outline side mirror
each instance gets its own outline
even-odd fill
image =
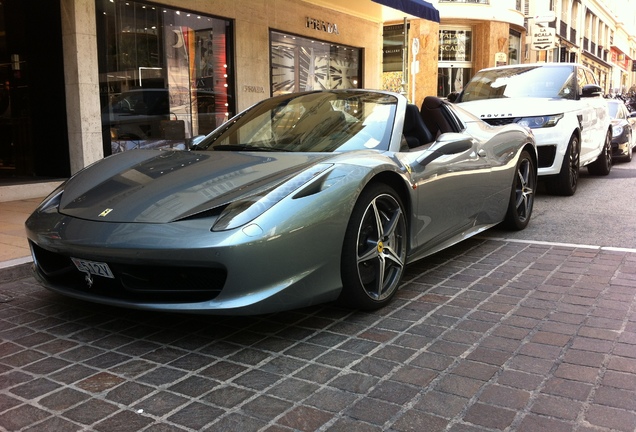
[[[425,153],[422,158],[417,161],[420,165],[425,166],[434,160],[442,156],[457,154],[464,152],[471,149],[473,145],[472,139],[462,134],[454,133],[441,134],[438,139]]]
[[[600,86],[593,84],[589,84],[582,87],[582,93],[581,97],[591,97],[602,96],[603,94],[602,88]]]
[[[448,94],[447,99],[449,102],[454,103],[457,99],[459,95],[459,93],[457,92],[452,92]]]

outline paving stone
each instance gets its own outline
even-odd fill
[[[535,432],[539,431],[554,432],[571,432],[575,430],[573,424],[556,419],[530,414],[524,417],[519,426],[518,432]]]
[[[481,403],[477,403],[469,408],[464,418],[465,421],[476,425],[494,429],[503,430],[510,426],[516,415],[516,411],[498,407],[487,405]]]
[[[515,410],[519,410],[526,406],[526,405],[530,399],[531,393],[527,391],[495,384],[485,388],[478,398],[479,401],[485,404],[494,405],[501,407],[510,408]]]
[[[467,404],[469,399],[467,398],[433,390],[424,394],[414,406],[417,410],[447,419],[452,419],[463,411]]]
[[[251,416],[264,420],[268,420],[277,417],[285,412],[293,406],[293,404],[284,400],[265,395],[266,396],[259,396],[249,401],[242,405],[242,410]]]
[[[581,403],[564,398],[545,395],[539,395],[531,407],[531,411],[538,414],[547,416],[558,419],[571,421],[576,420],[580,412],[582,412],[584,407],[582,401]]]
[[[91,399],[75,407],[64,412],[63,415],[66,418],[85,425],[91,425],[109,416],[118,410],[116,406],[110,403],[96,399]]]
[[[448,420],[417,410],[408,410],[405,414],[398,419],[392,426],[392,429],[401,432],[419,432],[423,431],[432,432],[440,432],[445,430],[448,424]]]
[[[40,399],[39,404],[53,411],[64,411],[75,405],[90,399],[91,395],[71,388],[62,388],[62,389]]]
[[[176,409],[189,403],[189,399],[185,397],[166,391],[159,391],[145,398],[140,402],[131,406],[136,410],[142,410],[147,413],[151,414],[155,416],[162,417],[168,414]]]
[[[0,414],[0,428],[3,428],[8,431],[17,431],[35,422],[39,422],[51,416],[50,414],[43,410],[30,405],[21,405],[19,406],[4,412]]]
[[[591,405],[585,414],[585,418],[590,424],[602,427],[627,432],[633,432],[636,421],[636,413],[632,411],[628,411],[600,405]]]
[[[217,419],[225,412],[216,408],[196,402],[193,402],[182,408],[176,413],[167,418],[168,420],[184,427],[196,430],[200,430]]]
[[[238,387],[232,386],[223,386],[213,390],[200,399],[204,401],[219,407],[227,408],[231,408],[254,396],[256,393],[252,391]]]

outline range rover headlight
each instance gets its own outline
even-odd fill
[[[563,114],[558,114],[556,115],[539,116],[529,117],[524,117],[516,122],[522,126],[524,126],[533,129],[552,127],[556,125],[559,120],[563,118]]]
[[[623,132],[623,126],[621,125],[616,125],[612,126],[612,132],[613,136],[620,136]]]
[[[323,172],[333,165],[329,164],[318,164],[304,171],[287,181],[273,188],[265,190],[239,201],[234,202],[226,207],[212,227],[212,231],[220,231],[233,229],[244,225],[253,220],[268,210],[287,196],[291,194]]]

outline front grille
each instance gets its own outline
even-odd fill
[[[544,168],[549,167],[553,165],[556,153],[556,146],[552,145],[548,145],[544,146],[537,146],[538,160],[538,168]]]
[[[176,302],[174,303],[208,301],[216,298],[223,288],[227,275],[226,269],[161,265],[138,265],[107,262],[115,278],[92,276],[93,283],[90,287],[87,282],[85,273],[79,271],[68,256],[48,251],[31,242],[35,262],[43,278],[53,285],[59,285],[75,291],[116,299],[149,303]]]
[[[508,118],[483,118],[482,116],[482,120],[489,124],[493,126],[500,126],[515,123],[520,119],[512,117]]]

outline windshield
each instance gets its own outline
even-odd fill
[[[477,73],[464,89],[457,102],[465,102],[484,99],[520,97],[553,98],[576,99],[574,70],[571,66],[552,67],[532,66],[518,66],[520,67],[484,70]]]
[[[617,103],[613,103],[609,102],[608,105],[609,114],[611,118],[617,118],[618,116],[619,105]]]
[[[256,105],[229,122],[227,126],[208,136],[197,148],[207,150],[282,151],[297,152],[331,152],[367,149],[388,150],[389,141],[395,114],[397,98],[389,94],[357,91],[323,91],[280,96],[266,100]]]

